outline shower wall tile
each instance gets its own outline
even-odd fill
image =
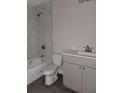
[[[38,42],[38,38],[36,28],[36,23],[34,13],[34,7],[27,5],[27,59],[29,59],[39,57],[40,54],[39,53]]]
[[[37,29],[38,33],[38,40],[39,46],[38,44],[40,51],[40,55],[45,55],[45,57],[46,61],[51,62],[52,50],[52,36],[51,21],[51,14],[52,16],[51,11],[51,1],[47,2],[36,7],[35,8],[35,15],[38,15],[36,14],[42,12],[41,16],[39,17],[36,16]],[[42,44],[43,45],[45,45],[46,49],[44,50],[41,49]]]

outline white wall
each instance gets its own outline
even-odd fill
[[[92,46],[96,46],[96,2],[94,0],[92,1],[87,2],[80,4],[79,5],[78,0],[53,0],[52,5],[52,15],[53,35],[53,50],[57,52],[60,51],[64,51],[73,48],[81,48],[86,45],[88,44]]]
[[[41,56],[39,54],[38,41],[38,37],[37,34],[38,36],[36,29],[36,23],[34,13],[34,8],[32,6],[28,5],[27,6],[27,59],[35,58]]]

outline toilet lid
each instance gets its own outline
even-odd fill
[[[59,67],[56,65],[50,65],[45,68],[44,69],[44,74],[49,74],[54,73],[54,71]]]

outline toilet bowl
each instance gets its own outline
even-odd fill
[[[45,69],[44,67],[43,73],[45,76],[45,85],[50,85],[54,83],[58,78],[57,74],[58,72],[58,70],[62,64],[62,55],[60,55],[54,54],[52,58],[52,64],[49,64]]]

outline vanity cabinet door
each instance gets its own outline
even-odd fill
[[[65,86],[73,90],[79,92],[77,93],[81,93],[81,85],[82,77],[81,79],[82,75],[82,66],[68,63],[64,63],[63,66],[63,82]]]
[[[96,93],[96,69],[92,68],[88,68],[86,66],[83,70],[83,81],[82,85],[83,83],[82,89],[82,93]]]

